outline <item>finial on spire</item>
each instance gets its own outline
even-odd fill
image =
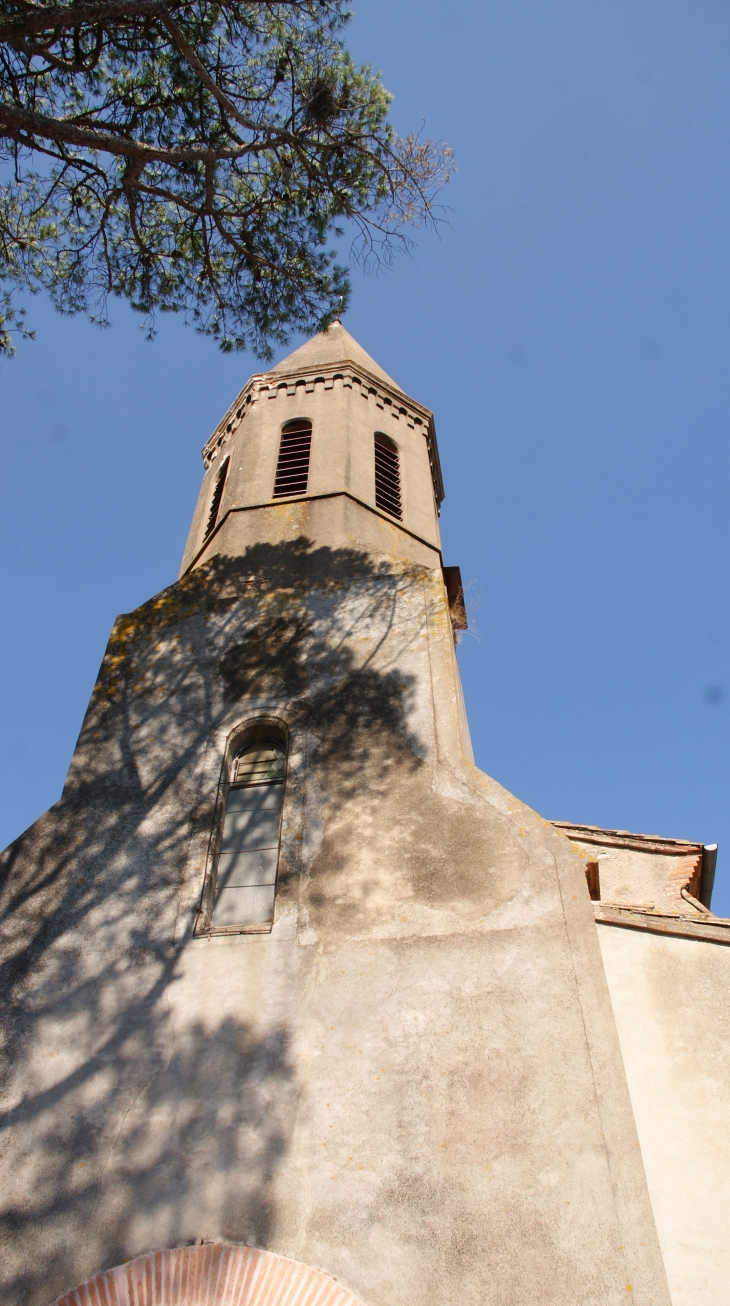
[[[333,324],[336,323],[341,324],[341,316],[342,308],[344,300],[344,296],[340,296],[339,301],[337,312],[333,322]]]

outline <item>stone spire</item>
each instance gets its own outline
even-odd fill
[[[305,371],[330,364],[348,362],[383,381],[396,390],[402,389],[362,347],[338,320],[333,323],[327,331],[317,334],[278,363],[272,370],[272,375],[288,375],[299,370]]]

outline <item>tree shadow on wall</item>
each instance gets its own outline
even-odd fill
[[[185,1031],[181,1046],[166,1047],[160,1017],[131,1001],[115,1024],[120,1046],[103,1043],[77,1073],[58,1080],[50,1092],[39,1092],[8,1113],[3,1128],[22,1135],[31,1129],[34,1145],[13,1156],[12,1137],[9,1152],[20,1177],[31,1160],[33,1186],[7,1184],[1,1222],[5,1246],[2,1301],[44,1305],[100,1268],[108,1268],[129,1258],[131,1250],[180,1245],[202,1238],[228,1238],[266,1247],[274,1227],[270,1185],[287,1150],[288,1117],[294,1108],[295,1079],[288,1055],[288,1031],[276,1028],[261,1038],[244,1022],[228,1017],[212,1030],[197,1024]],[[98,976],[97,987],[101,993],[111,979],[109,973]],[[156,1045],[141,1048],[140,1031]]]
[[[181,947],[173,943],[190,835],[213,819],[214,797],[199,794],[202,759],[212,735],[253,697],[286,700],[290,719],[316,733],[315,763],[351,795],[386,778],[394,757],[411,770],[419,768],[418,743],[407,726],[411,679],[386,652],[390,645],[407,653],[409,632],[398,627],[399,605],[425,574],[418,568],[389,569],[358,550],[318,548],[302,541],[252,547],[239,559],[217,558],[116,623],[87,714],[62,799],[2,855],[0,983],[4,1016],[1,1235],[4,1244],[3,1299],[24,1306],[46,1306],[58,1292],[138,1251],[210,1234],[266,1246],[272,1230],[272,1181],[286,1159],[299,1089],[289,1057],[290,1030],[280,1023],[257,1035],[245,1021],[211,1012],[210,1023],[174,1030],[168,990],[181,976]],[[365,628],[373,637],[356,658],[353,640]]]

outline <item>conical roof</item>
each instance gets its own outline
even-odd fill
[[[281,361],[271,370],[273,374],[287,374],[300,369],[308,371],[319,366],[341,362],[350,362],[374,375],[396,389],[403,391],[358,343],[339,321],[335,321],[327,330],[316,335]]]

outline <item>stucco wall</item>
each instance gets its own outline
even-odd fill
[[[673,938],[600,923],[597,928],[618,1030],[673,1306],[726,1306],[730,1293],[730,987],[730,948],[710,941]]]
[[[239,559],[218,557],[116,624],[62,799],[3,856],[4,1110],[0,1163],[3,1303],[41,1306],[91,1274],[141,1252],[203,1237],[255,1244],[334,1274],[370,1306],[615,1306],[628,1300],[664,1306],[666,1289],[581,860],[560,834],[468,762],[462,740],[453,642],[441,573],[352,547],[315,547],[303,540],[250,546]],[[276,713],[291,733],[276,919],[271,936],[195,939],[191,932],[203,884],[223,751],[231,730],[260,713]]]
[[[327,499],[306,498],[283,501],[243,510],[232,509],[223,519],[208,544],[201,549],[195,565],[200,565],[219,555],[241,557],[249,547],[262,543],[274,545],[289,543],[305,538],[316,546],[337,550],[345,539],[355,550],[398,558],[400,563],[414,563],[430,568],[440,565],[441,555],[437,546],[430,546],[401,529],[395,522],[343,494]]]

